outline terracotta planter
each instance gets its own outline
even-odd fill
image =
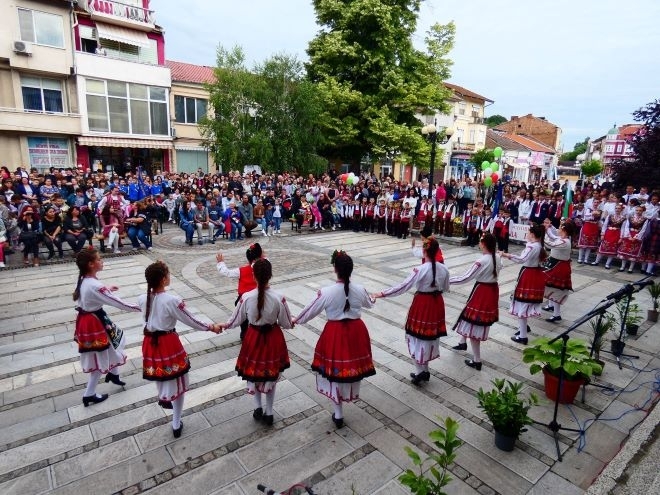
[[[505,435],[496,430],[495,429],[495,434],[494,439],[496,447],[497,447],[501,450],[509,452],[514,450],[515,446],[516,438]]]
[[[580,388],[584,383],[585,379],[572,380],[568,380],[564,377],[561,390],[559,390],[559,378],[551,374],[545,369],[543,369],[544,377],[545,391],[546,397],[554,401],[559,394],[559,403],[564,404],[572,404]]]

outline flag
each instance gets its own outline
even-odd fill
[[[138,201],[146,197],[151,195],[149,188],[144,182],[143,175],[142,167],[138,166],[137,170],[138,192]]]
[[[491,218],[495,218],[497,216],[499,209],[501,202],[502,204],[503,198],[503,183],[502,185],[501,181],[497,187],[497,190],[495,198],[492,209],[492,213]]]
[[[574,186],[569,180],[567,187],[564,200],[563,218],[570,219],[573,211],[573,206],[572,202],[573,196],[573,190]]]

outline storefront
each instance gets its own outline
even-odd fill
[[[83,169],[102,170],[108,173],[115,173],[122,176],[129,172],[135,172],[139,166],[150,176],[156,170],[170,171],[169,150],[173,149],[171,140],[149,140],[89,137],[79,137],[77,146],[78,164],[82,165]]]
[[[29,165],[30,169],[35,168],[41,173],[48,171],[50,167],[61,168],[67,168],[72,167],[71,142],[69,138],[55,137],[28,136],[27,140]]]
[[[454,153],[451,157],[449,166],[446,171],[444,179],[446,180],[453,179],[461,179],[467,176],[474,178],[476,174],[476,170],[473,163],[471,161],[472,155],[464,153]]]
[[[209,151],[202,147],[190,146],[175,146],[175,169],[177,173],[195,173],[200,169],[205,173],[209,173]]]

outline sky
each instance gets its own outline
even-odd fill
[[[423,48],[424,34],[432,24],[454,21],[456,25],[455,46],[449,56],[454,62],[450,81],[495,101],[486,110],[486,115],[541,115],[562,128],[562,147],[567,152],[586,137],[596,138],[605,134],[613,126],[633,122],[631,112],[660,97],[660,29],[656,28],[660,17],[660,0],[467,0],[463,1],[425,0],[422,4],[414,41],[418,48]],[[295,55],[302,61],[307,61],[306,48],[319,30],[311,0],[151,0],[157,23],[165,29],[166,59],[214,67],[218,45],[228,48],[238,45],[244,49],[249,68],[279,53]]]

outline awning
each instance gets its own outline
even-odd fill
[[[205,152],[209,151],[206,148],[198,146],[186,145],[175,145],[174,148],[178,151],[194,151]]]
[[[96,27],[98,36],[99,38],[111,40],[139,47],[145,47],[149,46],[149,39],[145,33],[107,24],[97,23]]]
[[[146,148],[151,149],[173,149],[172,141],[149,140],[100,137],[77,137],[78,144],[84,146],[94,146],[120,148],[133,148],[142,149]]]

